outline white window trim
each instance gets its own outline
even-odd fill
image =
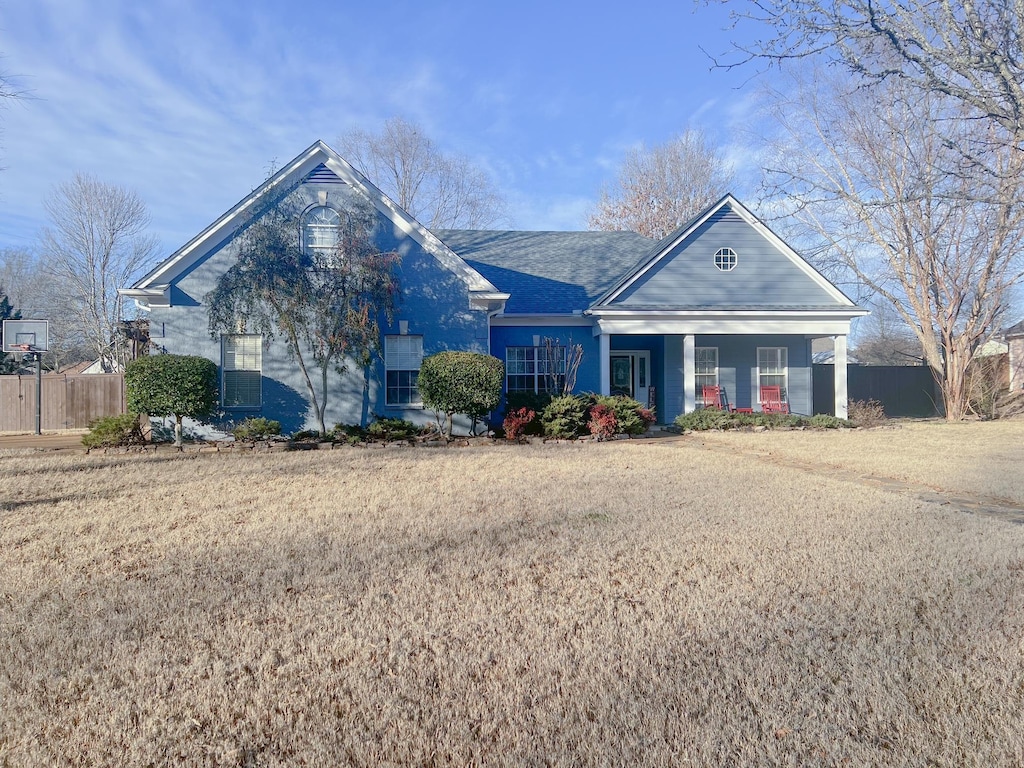
[[[706,377],[713,374],[713,380],[712,386],[720,386],[719,371],[719,347],[703,346],[701,347],[695,347],[694,353],[695,369],[695,377],[696,399],[699,405],[706,406],[703,400],[703,393],[702,388],[705,384],[697,384],[702,376]],[[714,374],[703,373],[699,370],[700,352],[709,350],[713,350],[715,363],[713,373]]]
[[[393,408],[423,408],[422,397],[413,402],[392,402],[389,397],[388,374],[392,372],[414,371],[419,372],[423,357],[423,336],[419,334],[390,334],[385,336],[385,376],[384,380],[385,392],[385,406]],[[411,342],[419,340],[418,360],[415,369],[409,365],[417,353],[407,350],[399,350],[394,348],[403,345],[408,346]],[[419,392],[418,387],[416,387],[417,395]]]
[[[335,266],[337,244],[340,242],[342,222],[341,215],[336,209],[326,205],[316,205],[305,212],[302,219],[302,245],[305,252],[313,257],[320,263],[328,267]],[[330,231],[332,228],[334,232],[334,244],[328,245],[314,244],[314,240],[320,240],[310,235],[314,233],[321,235]],[[336,224],[316,224],[312,223],[313,216],[325,211],[332,215],[337,222]]]
[[[761,363],[761,352],[771,350],[781,354],[779,358],[783,362],[781,375],[783,378],[782,390],[783,398],[788,401],[789,390],[788,383],[788,347],[782,346],[777,347],[757,347],[757,354],[756,401],[760,406],[761,402],[760,394],[762,383],[761,379],[762,375],[778,376],[780,374],[773,372],[762,372]]]
[[[505,394],[531,393],[536,394],[543,394],[547,392],[546,386],[549,374],[546,370],[546,345],[507,345],[505,351]],[[532,350],[534,358],[516,362],[534,363],[534,373],[510,373],[509,352],[515,349]],[[509,379],[513,377],[533,377],[533,389],[509,389]],[[566,370],[567,349],[565,345],[559,344],[555,347],[562,350],[562,360],[556,375],[564,377]]]
[[[221,334],[221,394],[220,398],[222,407],[229,410],[259,410],[262,406],[262,364],[263,342],[262,336],[257,334]],[[227,394],[227,374],[234,372],[256,372],[259,376],[259,382],[256,403],[227,404],[226,400]],[[255,349],[240,351],[243,357],[252,355],[255,359],[255,367],[238,367],[237,363],[229,363],[228,344],[237,339],[255,340]],[[236,358],[238,356],[238,352],[234,352]]]
[[[738,263],[738,256],[735,250],[729,247],[722,247],[717,250],[714,256],[714,263],[717,269],[724,272],[728,272],[734,270]]]

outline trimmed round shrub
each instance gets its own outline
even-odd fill
[[[809,418],[809,426],[820,429],[836,429],[842,427],[847,427],[851,426],[849,421],[827,414],[817,414]]]
[[[161,417],[174,415],[175,419],[175,444],[181,445],[181,427],[183,418],[203,420],[211,416],[216,409],[218,398],[218,370],[215,363],[202,356],[165,354],[141,357],[129,362],[125,370],[125,383],[127,407],[130,411]]]
[[[458,351],[445,351],[424,358],[420,368],[417,383],[424,405],[446,416],[445,434],[450,437],[452,430],[452,418],[454,414],[466,414],[475,420],[484,418],[499,405],[504,374],[504,365],[500,360],[490,355]]]

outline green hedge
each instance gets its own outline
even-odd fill
[[[810,427],[820,429],[830,429],[855,426],[849,421],[825,414],[820,414],[810,417],[790,414],[742,413],[733,413],[711,408],[704,408],[676,417],[674,425],[684,430],[703,431],[718,429],[723,430],[751,426],[762,426],[769,429],[780,428]]]

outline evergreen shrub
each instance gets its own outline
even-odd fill
[[[86,448],[115,447],[123,447],[141,445],[145,443],[137,414],[128,413],[115,416],[103,417],[91,421],[88,426],[89,430],[82,438],[82,443]]]

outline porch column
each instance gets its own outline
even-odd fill
[[[847,419],[848,411],[847,370],[847,335],[836,335],[834,339],[834,379],[835,401],[835,417]]]
[[[696,408],[696,384],[695,355],[695,335],[686,333],[683,337],[683,374],[684,396],[684,413],[693,412]]]
[[[602,332],[599,336],[600,383],[600,394],[605,395],[610,395],[610,335]]]

